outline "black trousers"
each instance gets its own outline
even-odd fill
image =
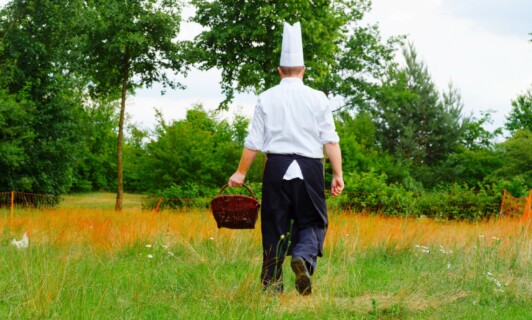
[[[311,274],[315,271],[318,256],[321,256],[327,225],[324,194],[323,183],[322,166],[319,159],[300,158],[289,155],[282,155],[273,157],[269,156],[266,166],[263,188],[263,204],[261,218],[261,223],[263,243],[263,264],[261,276],[261,282],[265,288],[275,283],[277,290],[282,290],[282,267],[286,255],[298,256],[304,259]],[[304,179],[282,180],[288,166],[295,158],[303,171]],[[315,195],[320,193],[321,188],[321,196],[317,197]]]

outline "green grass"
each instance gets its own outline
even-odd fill
[[[281,295],[262,293],[259,282],[260,266],[260,244],[257,231],[213,230],[208,212],[196,212],[185,215],[173,214],[162,215],[155,224],[137,224],[138,220],[150,213],[141,213],[127,221],[128,214],[109,223],[109,229],[121,224],[131,225],[133,242],[120,246],[112,238],[98,240],[104,243],[115,243],[114,250],[103,250],[86,239],[54,238],[60,231],[52,220],[41,221],[33,215],[31,219],[0,224],[0,319],[530,319],[532,290],[530,275],[530,238],[526,231],[516,232],[501,240],[477,237],[441,250],[438,244],[428,246],[429,253],[414,245],[371,243],[365,246],[355,244],[363,235],[338,236],[340,228],[352,220],[331,219],[337,225],[330,231],[335,243],[327,243],[324,257],[319,260],[312,296],[300,297],[294,287],[294,277],[289,267],[289,260],[285,264],[285,293]],[[21,231],[21,223],[31,225],[39,234],[27,250],[18,250],[9,244],[10,239]],[[72,230],[83,224],[72,221]],[[97,221],[92,215],[83,219]],[[150,225],[151,231],[143,231]]]

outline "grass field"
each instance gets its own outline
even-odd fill
[[[531,252],[530,225],[522,227],[517,220],[472,223],[392,218],[332,212],[325,247],[325,256],[319,260],[313,284],[313,294],[308,297],[299,297],[293,285],[294,278],[287,260],[285,276],[285,294],[262,294],[259,281],[261,261],[260,230],[218,230],[209,211],[165,211],[155,214],[132,207],[119,214],[97,205],[85,210],[82,205],[43,211],[16,209],[12,219],[8,210],[0,211],[0,319],[531,319],[532,309]],[[30,247],[19,251],[9,243],[13,237],[19,239],[25,230],[30,230]],[[93,200],[87,196],[89,204],[97,202],[103,197],[95,195]]]

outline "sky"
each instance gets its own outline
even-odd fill
[[[479,117],[482,112],[493,111],[493,124],[487,127],[492,130],[504,126],[505,118],[511,111],[511,101],[532,86],[532,42],[530,42],[532,29],[532,0],[508,0],[504,1],[486,0],[374,0],[372,9],[366,16],[363,23],[378,24],[384,39],[396,35],[406,35],[409,42],[413,43],[419,56],[427,66],[432,78],[440,92],[447,89],[450,82],[460,91],[464,105],[464,114]],[[192,71],[184,81],[187,86],[186,90],[171,92],[161,97],[159,88],[139,91],[128,107],[133,121],[148,127],[154,124],[154,107],[160,108],[166,119],[178,119],[184,116],[186,109],[197,103],[201,103],[208,109],[214,109],[223,99],[219,88],[220,73],[216,69],[206,72]],[[241,94],[236,96],[230,112],[238,112],[251,117],[256,99],[253,94]],[[183,24],[181,39],[192,39],[194,35],[201,31],[201,27],[191,24]],[[192,11],[188,9],[183,14],[190,15]],[[398,62],[402,58],[399,53]]]
[[[366,16],[362,23],[378,24],[384,39],[396,35],[406,35],[409,42],[413,43],[419,56],[427,66],[432,78],[440,92],[446,89],[450,82],[460,91],[464,105],[464,113],[479,117],[481,112],[492,110],[494,123],[488,129],[504,126],[505,118],[511,110],[511,101],[532,87],[532,42],[530,42],[532,29],[532,0],[374,0],[372,9]],[[161,110],[165,120],[180,119],[185,115],[187,109],[200,102],[208,110],[214,109],[223,99],[219,84],[221,76],[219,70],[201,71],[193,70],[185,77],[176,75],[187,88],[183,90],[172,90],[161,96],[161,87],[157,85],[149,89],[138,90],[134,97],[130,97],[126,109],[131,121],[146,129],[155,126],[155,108]],[[227,116],[237,113],[251,117],[256,99],[254,94],[237,94]],[[183,22],[179,39],[191,39],[201,31],[201,26]],[[192,9],[185,8],[184,19],[192,14]],[[6,4],[7,0],[0,0],[0,5]],[[397,61],[402,61],[400,53]],[[339,104],[338,99],[331,104]]]

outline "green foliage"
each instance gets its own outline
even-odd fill
[[[341,144],[343,163],[343,171],[348,173],[353,172],[366,172],[373,170],[386,173],[388,182],[401,182],[410,177],[407,166],[406,167],[390,155],[382,151],[376,140],[376,125],[368,112],[362,112],[353,116],[350,111],[345,110],[337,113],[336,129],[340,138]],[[330,171],[330,165],[327,161],[326,176],[327,180],[331,180]]]
[[[146,146],[150,136],[150,131],[139,129],[134,126],[128,126],[128,133],[124,147],[124,159],[126,160],[124,164],[124,182],[125,188],[129,191],[140,193],[144,193],[149,191],[145,178],[146,176],[145,169],[147,165],[146,161],[148,158],[148,152]]]
[[[498,189],[502,195],[503,190],[506,189],[512,196],[517,197],[524,197],[528,196],[529,192],[532,188],[531,187],[530,180],[525,180],[522,175],[517,175],[519,176],[512,177],[502,180],[498,180]]]
[[[208,113],[199,105],[187,111],[186,119],[171,122],[167,124],[159,112],[159,123],[155,130],[154,137],[145,145],[145,154],[139,153],[140,159],[132,161],[139,164],[136,169],[142,172],[136,183],[137,190],[131,190],[136,186],[126,185],[127,190],[138,191],[148,190],[154,192],[168,188],[173,184],[180,186],[191,184],[210,190],[219,188],[225,184],[228,178],[238,165],[242,149],[243,138],[247,133],[246,129],[250,121],[242,117],[236,117],[231,123],[226,120],[219,120],[214,113]],[[246,181],[251,182],[261,182],[262,156],[259,156],[248,174]]]
[[[512,101],[512,110],[510,114],[507,118],[506,129],[513,133],[519,129],[532,131],[532,89],[529,89],[526,93],[521,95],[517,97],[517,99]]]
[[[387,183],[387,176],[383,173],[379,173],[373,171],[359,173],[355,172],[351,173],[344,177],[346,186],[342,195],[333,200],[331,204],[333,207],[337,206],[346,210],[352,210],[356,212],[361,212],[361,211],[374,213],[381,212],[394,215],[409,214],[409,206],[413,193],[405,190],[399,186]]]
[[[259,91],[276,84],[283,21],[302,22],[307,83],[332,95],[341,95],[345,100],[346,110],[337,113],[337,129],[341,139],[347,193],[334,201],[335,205],[391,213],[474,219],[494,211],[490,209],[505,187],[516,196],[525,195],[532,186],[530,115],[532,96],[530,90],[514,99],[505,127],[513,134],[504,143],[494,144],[500,129],[491,132],[484,128],[491,120],[490,111],[477,118],[463,116],[460,94],[452,87],[440,94],[431,79],[426,65],[419,60],[412,45],[404,50],[405,66],[389,65],[398,37],[382,42],[377,26],[362,26],[361,21],[371,5],[368,0],[316,1],[191,1],[197,10],[192,20],[207,28],[193,42],[181,43],[176,40],[179,30],[181,3],[176,0],[80,1],[27,1],[13,0],[0,11],[0,183],[5,189],[58,195],[69,191],[111,190],[117,187],[114,175],[118,168],[115,162],[120,152],[116,148],[123,126],[126,95],[155,82],[174,88],[181,86],[171,78],[170,72],[186,72],[185,58],[203,69],[220,68],[226,105],[235,91]],[[124,182],[127,190],[178,199],[197,198],[201,207],[217,192],[237,166],[250,121],[239,114],[230,122],[198,107],[189,110],[185,119],[166,123],[159,113],[159,123],[153,132],[130,126],[124,138]],[[247,177],[259,197],[263,158],[260,154]],[[121,113],[115,101],[122,96]],[[330,181],[330,169],[326,167],[326,179]]]
[[[204,69],[218,68],[222,70],[221,88],[227,99],[220,104],[225,109],[234,96],[234,91],[262,91],[279,83],[277,70],[281,49],[283,22],[293,23],[301,21],[306,70],[306,82],[311,86],[327,93],[348,95],[352,99],[365,97],[373,86],[370,81],[357,76],[361,74],[378,74],[385,61],[392,59],[393,41],[382,45],[377,27],[360,27],[360,22],[370,7],[370,1],[365,0],[317,1],[310,2],[301,0],[281,1],[252,1],[224,0],[220,1],[192,0],[191,2],[196,8],[196,14],[190,19],[205,28],[190,45],[189,60]]]
[[[379,93],[376,105],[371,108],[376,120],[377,135],[383,149],[404,159],[411,160],[415,166],[423,165],[431,166],[442,160],[457,147],[463,134],[463,128],[461,111],[462,107],[459,94],[454,88],[450,87],[448,92],[443,94],[441,100],[431,79],[426,66],[418,59],[417,54],[412,45],[404,49],[406,64],[405,68],[390,67],[387,77]]]
[[[448,170],[442,167],[435,170],[450,154],[457,150],[463,138],[465,130],[465,120],[461,113],[463,108],[458,91],[450,85],[448,90],[440,96],[423,62],[419,60],[412,44],[403,51],[406,63],[404,68],[392,63],[377,93],[376,103],[361,108],[371,113],[376,126],[376,134],[379,145],[386,152],[395,156],[411,168],[410,175],[415,179],[422,183],[425,188],[433,188],[441,178],[448,175]]]
[[[118,121],[116,102],[108,102],[104,100],[97,100],[92,103],[85,106],[84,112],[79,119],[81,126],[79,134],[79,138],[83,140],[82,150],[74,171],[74,179],[72,187],[72,191],[76,192],[99,191],[108,191],[116,189],[116,144],[117,138],[116,129]]]
[[[374,148],[375,144],[375,127],[369,115],[365,113],[360,113],[352,117],[348,111],[343,111],[336,114],[339,120],[336,124],[337,130],[341,143],[343,161],[343,170],[346,172],[352,172],[367,171],[371,168],[378,166],[377,160],[379,152]],[[325,172],[331,172],[329,169]],[[328,167],[331,164],[327,163]]]
[[[504,180],[511,180],[515,178],[522,179],[526,188],[531,189],[532,185],[532,132],[528,130],[518,130],[513,135],[513,136],[501,144],[502,150],[502,157],[504,165],[499,168],[494,174],[495,176]]]
[[[472,116],[468,118],[464,119],[465,132],[464,133],[462,144],[467,149],[476,151],[489,149],[493,148],[494,140],[502,134],[502,129],[499,128],[491,132],[485,129],[484,126],[487,124],[492,124],[491,114],[494,112],[490,110],[486,112],[481,112],[481,115],[479,119]]]
[[[7,97],[2,112],[7,122],[15,125],[6,138],[9,149],[11,165],[1,170],[9,171],[6,186],[23,191],[57,195],[68,191],[72,183],[74,167],[79,154],[80,144],[77,133],[80,128],[78,118],[82,112],[81,82],[74,72],[76,65],[73,60],[78,54],[78,38],[74,27],[78,17],[80,1],[72,1],[66,2],[53,0],[44,2],[38,1],[11,1],[0,12],[0,32],[2,39],[0,59],[1,84],[7,91],[1,94]],[[22,126],[26,127],[25,133],[19,130]],[[8,114],[4,114],[5,110],[13,110]]]
[[[160,82],[173,88],[178,84],[167,76],[168,70],[180,71],[183,66],[179,58],[180,46],[175,40],[178,34],[181,20],[180,13],[180,2],[175,0],[144,0],[106,1],[92,0],[86,1],[83,10],[83,18],[80,23],[81,32],[86,37],[83,49],[86,55],[86,70],[92,82],[91,91],[97,94],[119,98],[124,79],[128,91],[132,93],[135,88],[142,86],[150,86],[155,82]]]
[[[431,217],[448,220],[474,220],[490,218],[498,212],[503,188],[497,185],[475,188],[471,188],[466,185],[453,184],[449,185],[443,185],[431,191],[418,192],[408,191],[403,185],[387,183],[387,178],[385,174],[372,171],[361,173],[351,173],[345,177],[346,188],[342,195],[329,201],[330,206],[356,212],[381,213],[388,215],[406,215]]]
[[[498,213],[502,192],[497,192],[498,188],[491,187],[471,188],[456,184],[452,184],[421,195],[414,201],[414,208],[413,213],[417,215],[422,215],[434,217],[438,219],[448,219],[469,220],[488,219]]]
[[[0,185],[4,186],[4,191],[23,190],[31,190],[32,184],[32,177],[25,172],[25,168],[31,161],[28,154],[28,149],[34,141],[35,134],[32,124],[33,120],[34,108],[31,102],[17,99],[15,95],[8,94],[6,90],[0,88]]]
[[[150,86],[155,82],[160,82],[165,86],[175,87],[180,85],[166,74],[169,70],[181,72],[184,67],[180,58],[180,46],[175,40],[178,34],[181,19],[180,12],[180,2],[176,0],[147,0],[107,1],[95,0],[85,2],[84,18],[80,24],[82,32],[86,37],[83,43],[83,51],[85,55],[84,66],[88,77],[91,81],[89,88],[93,95],[114,99],[121,98],[121,106],[118,127],[117,160],[116,164],[117,172],[117,192],[116,211],[122,210],[123,190],[123,135],[126,99],[128,93],[134,92],[135,87]]]
[[[493,149],[481,148],[477,147],[473,150],[462,148],[458,149],[455,153],[451,154],[444,165],[449,168],[453,168],[453,173],[449,175],[445,181],[450,182],[454,182],[460,184],[464,183],[471,187],[474,187],[484,183],[491,176],[505,164],[500,148]]]

